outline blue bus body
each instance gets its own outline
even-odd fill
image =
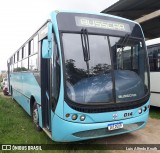
[[[149,97],[149,82],[148,61],[143,33],[139,25],[129,20],[109,15],[88,13],[58,12],[53,12],[50,19],[28,40],[18,49],[8,61],[9,84],[12,97],[22,106],[29,115],[31,115],[38,128],[42,128],[52,140],[64,142],[71,141],[76,141],[111,136],[126,133],[141,129],[145,127],[148,119],[150,102]],[[108,59],[108,64],[100,63],[106,65],[98,69],[94,62],[91,62],[93,56],[92,51],[95,47],[91,41],[97,41],[97,35],[101,35],[103,40],[109,43],[107,47],[112,57],[116,56],[116,64],[114,64],[114,58]],[[73,55],[71,45],[68,45],[67,42],[72,43],[75,39],[75,42],[84,41],[82,47],[85,59],[82,63],[78,65],[77,57]],[[129,45],[131,48],[129,59],[127,54]],[[38,45],[38,50],[34,52],[36,40]],[[90,50],[84,49],[88,43]],[[67,59],[70,56],[74,56],[73,60]],[[88,61],[90,68],[85,68]],[[44,40],[49,44],[46,48]],[[139,56],[135,57],[134,51]],[[77,50],[77,56],[81,57]],[[86,60],[90,53],[91,57]],[[38,35],[38,40],[34,38]],[[25,68],[25,59],[27,64]],[[74,21],[77,23],[73,26]],[[94,57],[96,62],[96,54]],[[138,67],[135,63],[139,63]],[[73,40],[68,39],[73,37]],[[115,50],[115,55],[112,54]],[[25,58],[25,51],[27,54]]]

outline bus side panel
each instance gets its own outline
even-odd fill
[[[21,91],[22,89],[22,82],[20,81],[22,81],[21,77],[22,79],[21,74],[22,73],[12,73],[10,76],[10,81],[12,88],[18,91]]]
[[[30,104],[30,97],[33,96],[38,104],[41,104],[41,100],[40,87],[38,83],[33,74],[34,73],[28,72],[24,72],[20,73],[15,73],[11,74],[11,84],[13,92],[13,97],[24,109],[30,116],[31,114],[30,109],[31,111]]]
[[[160,93],[151,93],[151,106],[153,106],[160,107]]]
[[[150,74],[150,78],[151,82],[150,80],[151,84],[151,104],[152,106],[156,106],[160,107],[160,86],[156,84],[159,82],[160,74],[160,72],[151,72]]]
[[[24,109],[29,115],[31,115],[30,108],[30,100],[19,92],[13,89],[13,92],[14,98]]]
[[[41,96],[40,87],[36,79],[35,78],[34,74],[30,72],[31,73],[22,73],[22,79],[23,85],[22,92],[26,97],[30,98],[32,94],[33,97],[34,96],[35,99],[37,104],[41,105]]]

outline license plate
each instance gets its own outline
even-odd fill
[[[111,130],[109,131],[119,129],[123,128],[123,122],[117,122],[119,123],[108,124],[108,130]]]

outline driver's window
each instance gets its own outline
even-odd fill
[[[54,99],[54,103],[56,103],[58,102],[58,100],[60,89],[60,61],[58,49],[58,44],[57,46],[56,40],[53,34],[53,51],[52,66],[52,72],[53,70],[52,77],[52,87],[53,91],[52,92],[52,96]],[[56,104],[54,104],[55,107]]]

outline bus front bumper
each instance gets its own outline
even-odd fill
[[[54,115],[52,122],[52,138],[54,141],[65,142],[78,141],[90,139],[105,137],[127,133],[144,128],[147,122],[149,111],[147,111],[147,112],[137,117],[127,119],[118,121],[107,122],[99,123],[86,124],[84,123],[76,123],[67,121],[60,118],[56,115]],[[119,122],[123,122],[123,128],[115,130],[109,131],[108,128],[108,124],[111,124],[116,123]]]

